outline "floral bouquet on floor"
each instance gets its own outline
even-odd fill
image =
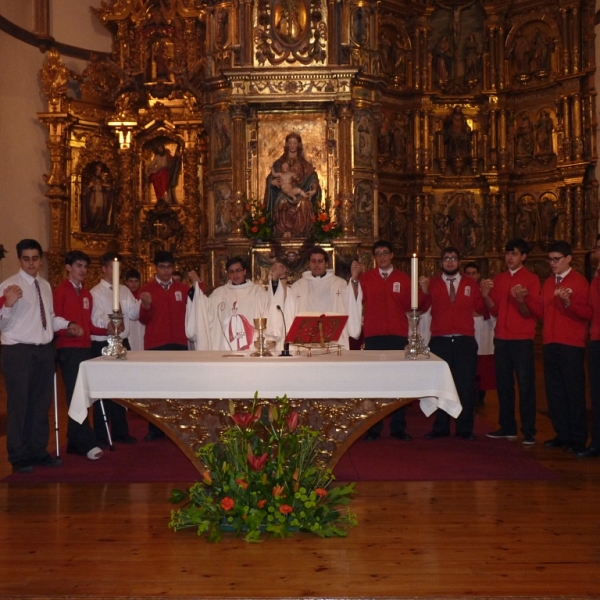
[[[258,201],[252,201],[246,204],[247,217],[244,221],[244,227],[247,238],[256,239],[268,240],[272,238],[273,232],[273,224],[271,214]]]
[[[251,413],[235,414],[233,402],[230,402],[230,413],[234,424],[222,432],[219,442],[206,445],[199,449],[197,454],[205,469],[203,480],[194,484],[188,491],[174,490],[170,502],[186,504],[172,512],[169,526],[176,530],[193,527],[197,529],[198,535],[206,535],[209,541],[220,541],[222,531],[232,531],[249,542],[259,542],[263,533],[276,537],[287,537],[297,531],[314,533],[322,537],[345,536],[349,527],[357,523],[355,515],[338,507],[348,505],[355,492],[353,484],[331,487],[334,477],[330,470],[316,465],[320,432],[299,425],[299,414],[293,411],[287,396],[277,399],[268,408],[259,404],[256,393]]]

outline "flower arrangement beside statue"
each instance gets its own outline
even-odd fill
[[[272,217],[268,211],[258,201],[250,201],[245,207],[248,214],[244,222],[244,226],[247,237],[251,239],[262,240],[268,240],[272,238],[273,230],[273,224]]]
[[[338,223],[332,221],[328,211],[321,209],[319,209],[316,215],[312,217],[313,224],[310,237],[317,242],[323,242],[326,240],[333,239],[341,236],[343,232]]]
[[[354,483],[335,487],[330,486],[334,479],[331,470],[319,466],[316,461],[320,436],[319,432],[300,425],[298,413],[294,411],[287,397],[278,398],[267,407],[260,405],[256,393],[250,412],[241,414],[235,412],[234,404],[230,401],[230,413],[234,424],[223,431],[218,442],[203,446],[196,453],[205,470],[203,480],[185,491],[173,490],[171,503],[186,502],[181,508],[172,511],[169,526],[176,530],[194,527],[199,535],[205,535],[209,541],[219,541],[223,530],[232,531],[249,542],[260,542],[263,532],[273,537],[288,537],[294,532],[311,532],[322,537],[345,536],[349,527],[357,523],[356,517],[347,510],[343,511],[339,506],[348,505],[354,493]]]

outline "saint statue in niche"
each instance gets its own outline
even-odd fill
[[[301,237],[308,236],[313,224],[312,218],[321,199],[321,190],[317,174],[313,166],[304,156],[301,136],[293,132],[286,136],[283,154],[273,164],[271,171],[267,177],[264,204],[272,216],[274,223],[274,233],[276,237]]]
[[[162,141],[155,144],[154,155],[147,168],[148,179],[154,189],[157,201],[163,199],[169,204],[177,204],[173,189],[176,187],[181,169],[181,146],[178,145],[174,157]]]
[[[82,175],[81,210],[82,208],[81,225],[82,231],[88,233],[114,233],[115,218],[114,193],[112,177],[107,167],[100,161],[87,166]]]
[[[444,125],[444,136],[447,156],[451,161],[458,158],[465,159],[471,156],[471,129],[464,114],[461,107],[457,105],[450,114],[446,117]]]

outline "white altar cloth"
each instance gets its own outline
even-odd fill
[[[151,351],[137,352],[128,352],[126,360],[95,358],[81,364],[68,416],[81,423],[87,415],[87,409],[96,399],[141,398],[201,399],[220,398],[248,399],[253,397],[256,390],[261,398],[271,399],[286,394],[291,398],[329,398],[334,399],[355,398],[419,398],[422,410],[428,416],[440,407],[455,418],[462,409],[449,367],[446,362],[432,354],[430,359],[420,356],[416,360],[404,359],[404,351],[345,351],[339,357],[336,353],[311,356],[272,357],[228,356],[221,351],[185,352]]]

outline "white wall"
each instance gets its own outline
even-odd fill
[[[46,111],[45,98],[42,93],[39,76],[45,57],[37,48],[20,42],[0,30],[0,54],[2,58],[2,76],[0,80],[0,137],[3,154],[0,160],[0,243],[10,252],[5,259],[0,261],[0,281],[18,270],[15,247],[19,239],[36,238],[46,250],[49,243],[49,207],[44,193],[48,190],[42,175],[51,173],[47,146],[47,128],[38,121],[37,113]],[[110,50],[111,37],[101,26],[94,23],[95,18],[89,9],[89,5],[99,6],[101,0],[52,0],[51,35],[60,42],[101,51]],[[31,31],[33,22],[33,0],[0,0],[0,15]],[[68,68],[80,73],[86,67],[83,61],[65,58]]]

